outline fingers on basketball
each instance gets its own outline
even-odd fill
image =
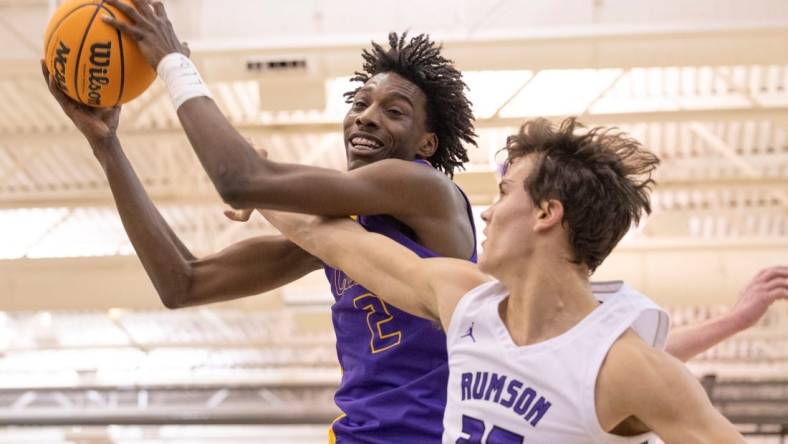
[[[166,11],[163,2],[159,1],[156,1],[152,4],[154,12],[157,16],[161,18],[166,17]]]
[[[149,18],[153,16],[153,8],[149,0],[132,0],[133,4],[142,16]]]
[[[44,60],[41,60],[42,73],[45,79],[45,81],[50,92],[59,104],[64,108],[70,104],[67,97],[57,86],[54,77],[50,75],[49,71]]]
[[[139,23],[145,20],[144,19],[138,10],[138,9],[128,4],[121,2],[117,0],[106,0],[107,3],[119,10],[134,23]]]
[[[98,108],[109,107],[132,100],[142,94],[155,79],[157,75],[136,42],[142,39],[144,29],[135,25],[134,21],[143,18],[129,1],[108,0],[100,3],[93,3],[88,0],[75,0],[71,2],[65,2],[58,8],[47,26],[44,45],[46,62],[50,76],[55,78],[57,87],[72,99],[85,105]],[[69,57],[69,52],[78,54]],[[60,97],[53,92],[56,98]]]
[[[120,22],[113,18],[105,15],[100,18],[107,24],[139,41],[143,38],[141,31],[140,31],[131,25],[126,23]]]

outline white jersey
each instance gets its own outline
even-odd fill
[[[516,346],[499,315],[499,304],[509,294],[500,282],[494,281],[471,290],[460,300],[453,314],[447,333],[449,366],[450,372],[444,423],[443,444],[530,444],[643,443],[653,439],[652,433],[627,438],[611,434],[602,429],[596,414],[595,387],[599,369],[612,344],[630,327],[646,342],[657,348],[664,347],[669,324],[668,315],[649,299],[621,283],[608,283],[594,286],[595,296],[604,303],[564,334],[533,345]]]

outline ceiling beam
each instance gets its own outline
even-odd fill
[[[69,190],[45,191],[32,190],[28,192],[1,193],[0,209],[49,208],[114,207],[112,196],[106,184],[101,184],[89,190],[77,188]],[[686,191],[698,192],[728,190],[742,191],[749,190],[756,191],[761,190],[766,191],[784,189],[788,189],[788,178],[748,178],[700,178],[696,180],[667,178],[658,180],[655,193]],[[183,187],[177,191],[161,186],[154,186],[147,189],[156,205],[215,205],[219,207],[224,205],[219,196],[212,187]],[[455,174],[454,181],[466,192],[473,205],[490,205],[497,195],[497,171],[482,171],[460,172]]]
[[[114,201],[108,187],[104,186],[99,189],[85,190],[33,191],[27,193],[0,193],[1,198],[0,209],[43,208],[54,208],[109,207],[114,206]],[[156,205],[223,205],[219,195],[211,190],[202,191],[198,190],[185,194],[155,189],[149,192]]]
[[[527,70],[585,68],[625,68],[649,66],[701,66],[788,63],[788,23],[775,23],[734,28],[730,26],[709,27],[643,26],[639,27],[606,25],[604,29],[590,27],[562,28],[558,31],[509,34],[491,37],[470,39],[451,36],[435,36],[443,41],[445,52],[462,70]],[[328,38],[326,42],[311,42],[307,45],[295,44],[276,48],[266,41],[249,41],[244,44],[194,41],[190,45],[196,57],[208,67],[215,60],[245,60],[251,56],[282,56],[298,54],[318,62],[322,72],[334,76],[350,75],[360,67],[360,49],[369,46],[369,41],[358,39],[331,42]],[[725,47],[726,51],[708,51],[712,47]]]
[[[736,292],[759,269],[770,264],[784,262],[788,239],[776,238],[701,239],[678,236],[669,238],[638,239],[621,243],[594,277],[598,280],[623,279],[663,303],[670,300],[680,305],[688,300],[678,295],[692,295],[694,303],[707,303],[724,304],[735,300]],[[25,259],[0,261],[0,289],[4,297],[0,300],[0,310],[88,310],[117,308],[144,309],[162,308],[161,302],[137,258],[133,256],[95,257],[51,259]],[[218,305],[224,308],[251,310],[271,308],[281,303],[281,289],[261,296],[241,299]],[[321,280],[320,273],[316,271],[316,279]]]
[[[788,107],[770,107],[722,109],[676,110],[613,113],[590,113],[583,115],[580,121],[589,126],[601,126],[649,123],[663,123],[693,121],[698,122],[736,122],[752,120],[767,120],[779,123],[788,121]],[[336,133],[341,132],[341,121],[333,122],[279,122],[270,124],[248,123],[235,123],[234,127],[248,137],[263,137],[273,135]],[[83,138],[75,128],[68,126],[54,131],[43,133],[26,132],[0,133],[6,145],[82,142]],[[134,138],[139,138],[141,143],[149,143],[153,136],[167,137],[178,136],[186,138],[181,127],[159,128],[126,128],[121,121],[121,141],[134,143]],[[476,129],[518,128],[523,122],[538,116],[524,116],[520,117],[497,117],[476,119]],[[552,121],[560,121],[567,117],[563,115],[547,115],[542,117]]]
[[[750,161],[743,156],[737,153],[734,147],[715,134],[708,126],[699,122],[690,122],[689,126],[691,130],[697,136],[709,147],[727,159],[737,167],[744,176],[756,179],[761,175],[761,170],[750,163]],[[770,194],[776,199],[780,201],[783,207],[788,208],[788,193],[784,192],[785,188],[776,189],[770,190]]]
[[[611,68],[788,64],[788,23],[775,23],[758,26],[752,25],[740,28],[710,27],[703,29],[668,27],[608,27],[602,31],[589,28],[548,33],[502,35],[488,38],[462,39],[451,36],[440,38],[444,43],[445,52],[462,70],[528,70],[590,68]],[[296,55],[309,61],[309,76],[328,77],[350,76],[361,67],[360,49],[370,46],[368,40],[359,37],[289,44],[255,41],[222,43],[216,39],[190,42],[192,56],[207,81],[258,80],[266,76],[246,69],[246,61],[251,58],[290,57]],[[37,57],[24,58],[6,58],[0,66],[0,78],[27,77],[40,72]],[[723,47],[725,51],[712,51],[708,49]]]

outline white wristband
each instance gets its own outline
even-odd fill
[[[159,76],[165,83],[170,96],[176,110],[185,102],[191,98],[203,96],[212,97],[208,89],[192,61],[188,57],[183,54],[175,52],[167,55],[161,59],[157,67],[157,72]]]

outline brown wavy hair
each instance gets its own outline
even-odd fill
[[[570,245],[574,254],[573,263],[585,264],[592,273],[602,262],[631,227],[639,222],[643,214],[650,214],[651,208],[649,195],[654,182],[652,175],[659,163],[658,157],[628,135],[613,128],[594,127],[588,130],[573,117],[562,121],[556,128],[550,121],[541,118],[525,122],[517,133],[508,137],[505,149],[507,155],[506,168],[517,158],[532,154],[537,156],[533,169],[523,185],[535,204],[551,199],[558,199],[565,208],[562,223],[568,232]]]

